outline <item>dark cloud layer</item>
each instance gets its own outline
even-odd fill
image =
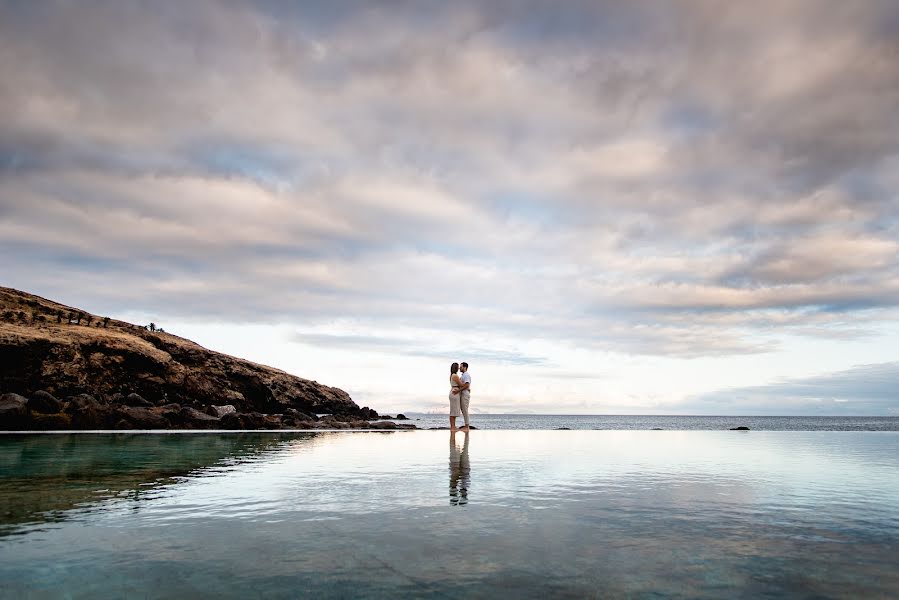
[[[899,415],[899,362],[857,366],[848,370],[815,377],[788,380],[768,385],[725,390],[700,396],[687,403],[687,407],[702,411],[714,408],[727,414],[745,414],[784,415],[807,414],[848,415]]]
[[[899,180],[899,5],[890,1],[721,3],[697,0],[674,2],[241,3],[229,2],[0,2],[0,246],[3,283],[109,312],[131,308],[181,316],[254,321],[287,320],[307,328],[346,318],[370,325],[440,328],[461,317],[478,332],[634,353],[700,356],[770,351],[772,330],[838,337],[875,330],[899,306]],[[540,360],[510,353],[511,362]]]

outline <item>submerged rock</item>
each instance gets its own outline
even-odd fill
[[[749,427],[743,426],[737,426],[739,427],[730,428],[730,430],[735,431],[749,431],[750,429]]]

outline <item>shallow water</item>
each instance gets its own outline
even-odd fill
[[[11,598],[232,597],[535,597],[828,597],[899,596],[899,434],[888,432],[581,431],[476,431],[467,436],[440,431],[396,432],[145,434],[0,436],[0,595]]]

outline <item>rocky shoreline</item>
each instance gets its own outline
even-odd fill
[[[315,415],[289,407],[282,413],[238,412],[232,405],[184,406],[173,402],[156,406],[134,392],[123,398],[114,398],[112,402],[102,401],[88,394],[80,394],[61,400],[41,389],[29,398],[13,393],[0,394],[0,429],[11,431],[86,430],[136,430],[197,429],[217,430],[340,429],[377,429],[381,430],[416,429],[414,424],[399,423],[374,415],[366,418],[352,415]],[[398,420],[405,420],[404,415],[398,415]]]
[[[151,324],[146,327],[97,315],[17,290],[0,286],[0,430],[175,429],[415,429],[415,425],[390,421],[369,407],[359,407],[345,391],[246,360],[212,351],[191,341],[163,331]]]

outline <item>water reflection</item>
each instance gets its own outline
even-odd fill
[[[308,441],[321,433],[287,434],[228,433],[224,434],[124,434],[9,435],[0,436],[0,537],[17,532],[20,525],[61,522],[73,516],[72,509],[88,510],[104,500],[115,499],[139,501],[152,495],[154,488],[192,476],[213,466],[236,466],[262,457],[298,438]]]
[[[470,485],[470,474],[469,443],[470,437],[468,432],[464,432],[464,440],[461,450],[457,443],[455,430],[450,435],[449,444],[450,448],[449,465],[450,475],[449,488],[450,506],[467,505]]]

